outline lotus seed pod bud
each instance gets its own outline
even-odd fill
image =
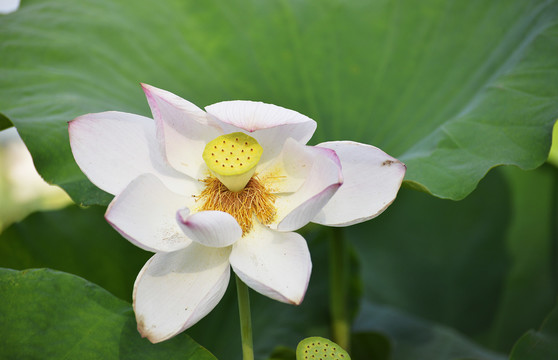
[[[254,174],[256,167],[262,155],[263,149],[255,139],[241,132],[237,132],[220,136],[214,139],[207,144],[202,155],[204,160],[212,174],[216,177],[232,192],[238,192],[243,189]]]
[[[302,340],[298,345],[296,351],[296,356],[297,360],[316,360],[320,359],[325,360],[349,360],[351,359],[347,352],[337,344],[327,339],[319,337],[312,337]]]

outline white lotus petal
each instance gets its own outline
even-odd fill
[[[180,209],[176,214],[177,222],[182,231],[191,239],[203,245],[210,247],[221,247],[230,246],[242,236],[242,230],[236,219],[226,212],[218,211],[202,211],[197,213],[191,214],[188,208]]]
[[[404,164],[375,147],[369,145],[347,141],[319,143],[319,147],[331,149],[336,152],[341,162],[344,180],[343,184],[337,192],[329,201],[322,210],[312,221],[320,224],[332,226],[346,226],[362,222],[377,216],[383,212],[394,200],[400,187],[405,174],[406,168]]]
[[[206,113],[195,105],[169,92],[146,84],[141,84],[147,98],[157,125],[157,134],[164,147],[167,160],[174,168],[194,178],[201,178],[206,168],[202,156],[206,143],[223,133],[216,124],[206,116]]]
[[[119,112],[104,112],[80,116],[69,123],[69,129],[70,143],[75,160],[87,177],[98,187],[114,195],[119,193],[134,179],[141,174],[148,173],[154,174],[160,179],[172,190],[180,193],[189,179],[166,164],[158,144],[155,133],[155,124],[153,120],[142,116]]]
[[[193,203],[192,197],[179,195],[167,189],[157,177],[149,174],[140,176],[129,184],[124,191],[114,198],[107,210],[105,218],[121,235],[136,245],[146,250],[155,252],[159,251],[168,252],[177,250],[187,246],[192,242],[186,236],[175,221],[175,214],[178,209]]]
[[[304,147],[291,139],[286,141],[280,154],[264,169],[258,172],[258,178],[265,183],[272,193],[279,194],[294,193],[303,185],[311,170],[314,159],[313,153],[309,151],[301,151]]]
[[[206,107],[206,111],[217,121],[226,133],[241,131],[255,138],[264,149],[260,163],[261,168],[279,154],[287,138],[291,138],[305,145],[316,129],[316,122],[300,113],[274,105],[258,102],[237,100],[217,103]]]
[[[284,158],[285,166],[295,178],[306,177],[303,185],[295,192],[289,195],[279,196],[275,202],[277,210],[277,229],[281,231],[292,231],[300,228],[310,222],[335,193],[343,182],[339,161],[334,151],[327,149],[302,145],[289,139],[285,145]]]
[[[213,248],[205,247],[194,242],[186,248],[172,253],[157,253],[148,261],[139,274],[134,285],[133,304],[139,331],[143,337],[147,337],[152,343],[157,343],[165,340],[183,331],[196,323],[213,309],[224,295],[230,278],[229,255],[232,248]]]
[[[279,232],[271,230],[259,224],[255,224],[251,232],[246,235],[234,244],[230,259],[231,266],[240,279],[250,287],[260,293],[271,298],[285,303],[300,304],[304,298],[311,272],[312,264],[308,248],[305,240],[301,235],[291,232]]]
[[[0,14],[6,14],[14,12],[19,8],[20,4],[20,0],[0,0]]]

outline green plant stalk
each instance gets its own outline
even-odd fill
[[[330,240],[330,250],[329,254],[330,262],[330,304],[332,324],[332,340],[348,352],[350,351],[350,326],[347,313],[347,274],[348,260],[346,244],[343,234],[342,229],[338,228],[333,228],[333,235]]]
[[[252,333],[252,329],[249,294],[249,290],[239,277],[235,275],[238,300],[242,346],[243,360],[254,360]]]

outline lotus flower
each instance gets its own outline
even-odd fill
[[[249,101],[226,101],[207,106],[204,111],[193,104],[169,92],[144,84],[143,88],[154,118],[120,112],[106,112],[82,115],[69,123],[70,143],[76,162],[92,183],[115,197],[108,207],[105,218],[119,233],[134,244],[155,254],[140,271],[134,286],[133,303],[140,334],[155,343],[168,339],[190,327],[211,311],[224,295],[229,281],[231,268],[244,283],[261,294],[285,303],[300,304],[306,292],[312,268],[310,253],[303,237],[294,231],[311,222],[332,226],[345,226],[368,220],[380,214],[393,202],[406,172],[404,164],[373,146],[347,141],[326,142],[313,146],[306,145],[316,128],[316,122],[297,112],[273,105]]]

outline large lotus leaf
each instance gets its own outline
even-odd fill
[[[313,1],[281,0],[263,1],[235,0],[205,2],[176,0],[161,1],[151,0],[29,0],[15,13],[0,18],[0,110],[14,123],[33,155],[36,167],[47,181],[61,185],[77,202],[106,204],[109,198],[90,184],[75,165],[69,149],[66,122],[83,113],[118,110],[150,115],[138,83],[143,82],[170,90],[202,106],[221,100],[240,99],[262,100],[295,109],[319,121],[315,142],[330,139],[347,139],[376,144],[408,164],[407,183],[440,197],[459,199],[467,196],[490,168],[500,164],[515,164],[523,168],[533,168],[545,161],[550,145],[550,129],[558,114],[558,32],[556,27],[558,2],[546,0],[483,1],[404,0],[348,1],[331,0]]]
[[[182,335],[161,344],[153,345],[139,335],[131,307],[128,303],[116,298],[101,288],[77,276],[45,269],[20,271],[0,269],[0,291],[2,298],[0,305],[0,358],[5,359],[148,359],[178,359],[215,360],[216,358],[186,335]]]
[[[123,238],[105,221],[103,214],[105,209],[100,207],[91,207],[83,210],[76,206],[71,206],[61,210],[34,213],[22,221],[11,225],[0,234],[0,267],[10,268],[20,270],[31,268],[46,267],[78,275],[101,286],[122,299],[130,301],[134,281],[141,268],[152,254],[139,249]]]

